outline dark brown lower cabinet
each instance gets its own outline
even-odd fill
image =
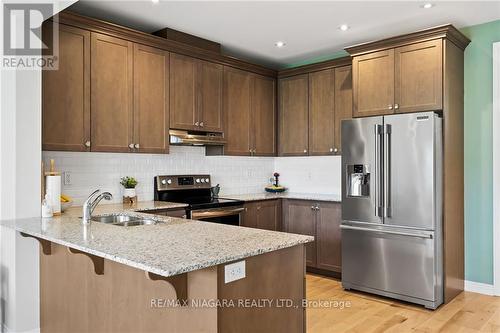
[[[245,203],[245,211],[243,215],[241,225],[248,227],[277,231],[281,231],[281,210],[282,212],[281,204],[281,200],[275,199],[277,200],[271,200],[257,201]]]
[[[341,235],[340,231],[341,215],[341,207],[340,203],[328,202],[318,202],[302,200],[292,200],[286,199],[283,204],[284,231],[294,233],[315,236],[315,241],[306,245],[306,263],[307,267],[341,273]]]
[[[317,252],[316,268],[322,269],[341,273],[341,232],[340,228],[341,220],[341,206],[339,203],[321,202],[317,204],[318,210],[316,210]]]
[[[316,213],[314,209],[314,202],[310,201],[296,200],[284,200],[283,204],[284,226],[284,231],[286,232],[306,235],[315,236],[316,238]],[[316,241],[306,244],[306,266],[311,267],[316,267]]]

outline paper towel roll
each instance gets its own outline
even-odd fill
[[[50,203],[54,215],[59,215],[61,212],[61,205],[60,201],[61,189],[61,175],[48,175],[45,182],[46,190],[46,194],[48,194],[50,199]]]

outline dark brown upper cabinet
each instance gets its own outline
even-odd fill
[[[307,74],[304,74],[280,79],[279,85],[279,155],[284,156],[307,156],[309,145],[308,138],[309,116],[308,112],[309,104],[309,78]]]
[[[223,66],[218,64],[200,60],[198,64],[199,78],[200,85],[198,90],[199,96],[198,121],[200,126],[204,131],[215,132],[222,132],[223,130],[222,93],[223,87]]]
[[[224,155],[251,156],[274,156],[276,149],[276,110],[275,106],[276,86],[275,79],[262,76],[225,66],[224,71],[223,107],[224,111],[224,121],[225,127],[224,134],[227,141],[224,150]]]
[[[395,49],[395,102],[394,109],[396,113],[415,112],[442,109],[443,84],[442,77],[443,70],[442,59],[442,40],[433,40],[431,41],[413,44],[401,47]]]
[[[358,117],[377,115],[389,114],[393,113],[394,103],[394,49],[371,53],[353,58],[353,63],[352,67],[353,75],[353,116]]]
[[[353,100],[352,91],[352,66],[345,66],[341,67],[335,68],[335,100],[334,143],[334,154],[341,154],[341,124],[343,120],[352,118],[352,104]]]
[[[224,155],[236,155],[247,156],[251,155],[251,143],[250,139],[251,127],[250,115],[251,103],[251,76],[248,72],[228,67],[224,67],[224,74],[223,104],[224,112],[224,121],[225,127],[224,134],[227,141],[224,150]]]
[[[352,118],[352,67],[346,64],[345,59],[324,62],[326,69],[320,70],[321,66],[317,64],[305,66],[301,69],[286,70],[292,73],[300,71],[306,73],[281,78],[279,94],[280,103],[279,116],[280,130],[279,151],[281,156],[330,155],[340,154],[341,149],[340,136],[341,120]],[[309,66],[315,71],[308,73]]]
[[[122,39],[96,33],[92,33],[91,60],[91,151],[128,152],[134,150],[133,131],[133,43]]]
[[[277,139],[276,131],[277,125],[276,100],[276,79],[259,75],[252,75],[251,113],[252,127],[251,139],[253,152],[254,156],[275,156],[277,147],[276,143]]]
[[[89,151],[91,146],[90,127],[90,32],[77,28],[59,24],[59,70],[42,70],[42,150]],[[43,27],[43,36],[51,36],[52,23]],[[44,41],[51,41],[51,38],[44,38]],[[61,92],[64,92],[64,98],[61,98]]]
[[[170,61],[170,128],[201,131],[222,132],[222,76],[223,66],[217,64],[204,61],[187,56],[176,54],[171,54]]]
[[[173,53],[170,56],[170,128],[192,130],[197,130],[200,128],[196,124],[198,116],[197,94],[197,59],[190,57]]]
[[[335,82],[333,69],[329,69],[309,74],[309,155],[326,155],[334,152],[335,114]]]
[[[442,76],[443,69],[442,60],[442,39],[437,39],[361,55],[353,57],[353,77],[354,97],[353,116],[358,117],[397,113],[442,110],[443,83]]]
[[[169,125],[169,56],[168,52],[139,44],[134,44],[134,147],[135,151],[143,153],[169,153],[169,137],[168,133]]]

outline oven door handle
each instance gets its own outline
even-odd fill
[[[221,217],[239,214],[243,212],[246,209],[242,207],[241,208],[229,209],[223,209],[199,211],[192,211],[191,214],[191,218],[193,219],[206,218]]]

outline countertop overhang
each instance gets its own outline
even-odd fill
[[[29,235],[75,249],[159,275],[167,277],[222,264],[314,241],[314,237],[287,233],[240,227],[162,216],[154,216],[162,222],[154,225],[123,227],[94,222],[87,226],[82,225],[80,217],[74,215],[77,209],[73,208],[70,213],[65,213],[61,216],[50,218],[29,218],[0,221],[0,225]],[[124,212],[133,215],[152,217],[151,215],[140,213],[139,210],[174,208],[185,207],[174,203],[139,203],[139,207],[128,209],[120,204],[99,206],[95,215]]]

